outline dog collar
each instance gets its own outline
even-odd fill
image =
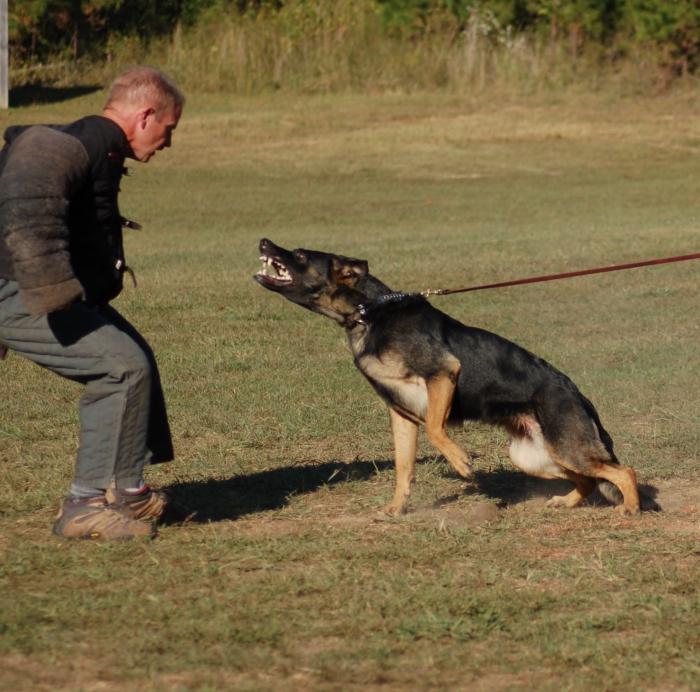
[[[361,324],[366,325],[366,316],[375,309],[390,303],[400,302],[409,298],[415,297],[421,295],[416,293],[392,292],[380,296],[369,303],[365,303],[359,304],[350,321],[351,325]]]
[[[395,302],[399,302],[405,299],[416,295],[416,294],[401,292],[391,292],[380,296],[376,299],[369,305],[372,307],[378,307],[387,303]]]

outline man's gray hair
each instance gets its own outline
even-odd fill
[[[184,95],[171,79],[163,73],[151,67],[140,66],[128,70],[118,76],[111,85],[108,94],[105,108],[116,106],[120,104],[137,105],[150,105],[154,107],[158,116],[163,111],[177,108],[181,110],[185,101]]]

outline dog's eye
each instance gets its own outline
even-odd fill
[[[293,250],[293,256],[296,262],[303,265],[307,263],[308,259],[306,254],[301,250]]]

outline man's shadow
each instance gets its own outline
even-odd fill
[[[392,460],[375,461],[357,461],[349,463],[332,461],[314,464],[288,466],[230,478],[176,483],[165,488],[175,504],[180,506],[186,515],[193,514],[190,520],[196,522],[211,522],[237,519],[243,516],[286,506],[290,497],[300,494],[313,492],[322,487],[367,479],[393,466]]]
[[[284,507],[293,496],[349,482],[365,481],[385,470],[393,469],[393,460],[357,461],[349,463],[334,461],[312,464],[287,466],[230,478],[175,483],[165,489],[180,509],[169,518],[170,522],[180,521],[186,515],[190,521],[202,523],[232,520],[248,515]],[[540,497],[544,501],[554,495],[566,495],[574,486],[568,481],[537,479],[518,471],[504,468],[490,471],[476,471],[473,482],[457,493],[440,499],[436,504],[442,507],[455,501],[464,495],[478,494],[486,497],[502,508]],[[653,485],[639,485],[644,497],[641,508],[648,510],[660,510],[654,499],[659,492]],[[609,505],[595,490],[585,502],[589,505]],[[447,467],[445,473],[454,476]],[[456,484],[461,480],[454,474]],[[420,458],[417,463],[426,462]]]

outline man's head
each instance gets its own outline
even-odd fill
[[[152,68],[146,67],[137,67],[123,73],[115,79],[110,88],[103,112],[104,116],[111,119],[121,127],[125,134],[131,148],[133,158],[142,162],[148,161],[156,151],[171,146],[172,131],[177,127],[185,99],[182,93],[166,75]]]

